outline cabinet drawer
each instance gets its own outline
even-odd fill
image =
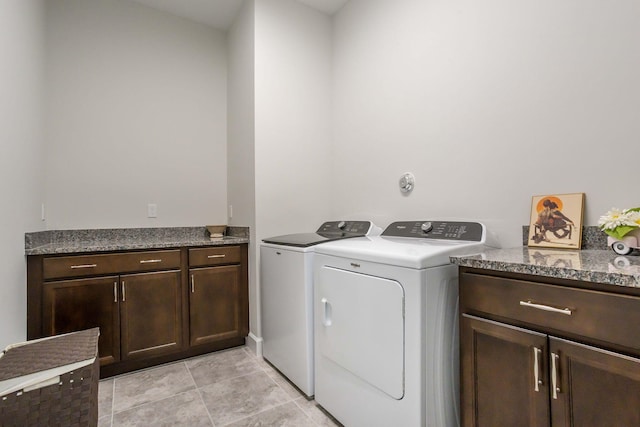
[[[241,257],[241,253],[240,246],[222,246],[218,247],[213,247],[189,249],[189,263],[190,267],[205,266],[212,266],[226,264],[240,263]]]
[[[44,279],[81,277],[132,272],[137,272],[180,268],[180,250],[167,250],[163,251],[133,252],[129,253],[84,255],[49,258],[43,259],[43,275]]]
[[[591,341],[595,340],[631,350],[636,354],[640,354],[640,336],[637,332],[636,325],[640,324],[640,298],[631,296],[532,282],[465,273],[460,276],[460,298],[461,312],[474,313],[501,320],[510,320],[535,328],[572,337],[587,337]]]

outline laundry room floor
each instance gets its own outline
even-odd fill
[[[321,410],[313,400],[309,401],[278,372],[261,358],[256,357],[247,347],[238,347],[123,375],[103,380],[99,384],[99,427],[134,426],[215,426],[333,426],[340,425]]]

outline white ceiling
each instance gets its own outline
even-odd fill
[[[221,30],[227,30],[231,25],[244,0],[131,0],[138,3],[205,24]],[[331,15],[338,11],[349,0],[296,0],[324,13]]]

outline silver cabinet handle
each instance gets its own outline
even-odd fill
[[[152,259],[148,260],[142,260],[141,259],[140,264],[155,263],[160,263],[163,261],[160,259]]]
[[[225,254],[220,254],[216,255],[210,255],[207,257],[208,259],[219,258],[224,258],[225,256]]]
[[[534,380],[535,382],[534,391],[539,392],[539,386],[542,385],[542,381],[540,378],[540,363],[542,351],[540,348],[535,347],[533,348],[534,354]]]
[[[558,308],[547,305],[534,303],[530,300],[526,301],[520,301],[520,305],[541,310],[546,311],[562,314],[570,316],[572,315],[572,310],[568,308]]]
[[[125,281],[122,281],[121,284],[122,296],[122,300],[124,303],[126,299],[125,288]]]
[[[552,399],[558,399],[558,392],[562,391],[558,385],[558,373],[559,355],[555,353],[552,353],[551,356],[552,369],[551,373],[552,389]]]
[[[117,293],[117,281],[114,281],[114,285],[113,289],[114,293],[114,303],[116,303],[118,302]]]
[[[97,264],[85,264],[83,265],[73,265],[69,268],[74,269],[80,269],[89,268],[93,268],[97,267]]]
[[[194,293],[195,291],[195,283],[194,276],[192,273],[191,278],[191,292]]]

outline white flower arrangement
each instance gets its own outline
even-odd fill
[[[640,207],[639,207],[622,210],[615,208],[613,208],[599,219],[598,225],[605,233],[614,238],[619,240],[623,238],[625,235],[634,230],[640,228]]]

